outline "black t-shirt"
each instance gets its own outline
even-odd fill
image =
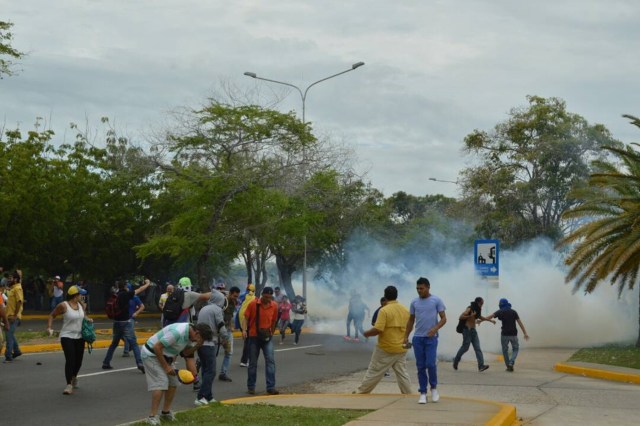
[[[520,319],[519,318],[518,314],[514,309],[508,308],[510,309],[502,309],[494,313],[494,316],[499,319],[502,323],[502,336],[517,336],[516,320]]]
[[[125,290],[122,290],[117,293],[117,301],[119,308],[120,314],[113,319],[116,321],[127,321],[130,319],[129,310],[129,301],[136,295],[134,290],[129,291]]]

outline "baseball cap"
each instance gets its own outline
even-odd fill
[[[74,285],[69,288],[67,294],[70,296],[77,295],[75,294],[86,295],[87,293],[87,291],[83,289],[81,289],[77,286]]]
[[[57,280],[60,280],[61,278],[61,277],[56,275],[54,278]]]

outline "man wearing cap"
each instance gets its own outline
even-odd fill
[[[64,286],[64,282],[61,280],[60,276],[55,276],[53,283],[53,293],[51,301],[51,310],[53,310],[58,304],[63,302],[64,291],[63,290]]]
[[[524,326],[517,312],[511,308],[513,307],[505,297],[499,300],[499,310],[488,316],[486,320],[490,320],[495,317],[502,322],[501,337],[501,343],[504,360],[506,367],[506,371],[510,372],[514,372],[514,366],[519,350],[519,343],[517,335],[517,330],[516,323],[521,327],[525,340],[529,340],[529,336],[526,331]],[[509,357],[509,345],[511,345],[512,351],[511,357]]]
[[[112,335],[112,340],[102,364],[102,369],[112,369],[111,362],[114,353],[121,339],[127,339],[133,351],[138,369],[143,373],[145,372],[141,357],[140,350],[134,335],[129,311],[130,301],[138,294],[146,290],[151,284],[150,280],[145,279],[145,284],[134,290],[128,289],[126,281],[117,281],[118,291],[117,296],[118,314],[114,319]]]
[[[255,390],[257,371],[257,363],[260,351],[262,351],[265,359],[266,381],[267,393],[271,395],[278,395],[279,391],[275,387],[276,382],[275,378],[276,368],[274,354],[272,337],[276,326],[278,309],[277,304],[272,300],[273,296],[273,289],[267,286],[263,288],[260,299],[255,298],[248,305],[242,318],[242,328],[243,338],[246,338],[249,345],[249,360],[247,386],[249,394],[255,394]]]
[[[8,290],[7,309],[7,319],[9,323],[9,328],[6,333],[6,340],[5,363],[11,363],[13,359],[22,355],[22,352],[20,351],[19,344],[15,336],[15,332],[21,321],[24,302],[24,297],[21,282],[20,274],[15,271],[8,282],[9,292]]]

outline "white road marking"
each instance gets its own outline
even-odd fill
[[[132,367],[128,368],[108,370],[107,370],[99,372],[86,374],[78,375],[78,378],[86,377],[95,376],[119,372],[133,370],[137,370],[137,367]]]
[[[320,344],[317,344],[319,345],[311,345],[307,346],[293,347],[289,348],[281,349],[274,350],[274,352],[288,351],[293,350],[305,349],[309,348],[320,347],[324,345]]]

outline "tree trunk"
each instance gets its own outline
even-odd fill
[[[296,295],[292,285],[292,274],[296,271],[295,262],[292,261],[292,259],[287,259],[281,255],[276,255],[276,262],[278,270],[279,277],[282,288],[291,301],[294,299]]]
[[[639,293],[639,309],[638,326],[638,338],[636,343],[636,347],[640,348],[640,291]]]

